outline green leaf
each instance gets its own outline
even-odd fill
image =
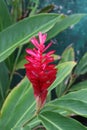
[[[49,4],[51,5],[48,5],[40,10],[39,13],[45,13],[49,12],[53,10],[55,6],[53,4]]]
[[[49,88],[48,90],[51,91],[51,90],[59,85],[71,72],[73,68],[76,64],[75,62],[70,62],[72,61],[68,62],[62,63],[57,66],[58,70],[57,76],[55,81],[53,83]]]
[[[39,31],[46,32],[54,26],[56,22],[60,21],[61,19],[62,21],[62,15],[52,14],[38,14],[40,15],[31,16],[33,17],[26,18],[23,20],[22,20],[15,24],[9,27],[0,33],[0,62],[4,60],[19,46],[23,44],[24,44],[29,41],[29,40],[32,36],[37,35],[37,34]]]
[[[85,14],[74,14],[72,15],[64,17],[66,16],[61,16],[65,18],[62,19],[62,21],[56,23],[54,27],[50,30],[48,32],[48,40],[52,38],[67,28],[72,25],[76,24],[85,16],[87,15]]]
[[[70,91],[74,91],[82,89],[87,89],[87,81],[83,81],[81,82],[76,84],[71,87]]]
[[[87,54],[86,52],[79,62],[76,67],[75,71],[74,72],[77,76],[85,74],[87,71]]]
[[[70,93],[66,95],[61,97],[61,98],[55,100],[48,103],[47,106],[50,107],[48,106],[52,107],[57,110],[58,109],[59,110],[63,110],[64,112],[64,110],[68,112],[71,112],[71,114],[74,113],[78,115],[80,115],[86,117],[87,117],[87,89],[82,89],[84,90],[80,90],[75,92],[70,92]]]
[[[59,63],[59,64],[62,63],[69,61],[74,61],[75,59],[74,49],[70,46],[68,46],[64,51],[62,54],[61,59]],[[69,77],[69,76],[65,78],[56,88],[56,93],[59,98],[64,92],[67,86],[66,87]]]
[[[1,31],[10,25],[11,25],[11,20],[10,15],[8,9],[4,0],[0,0],[0,31]],[[1,44],[1,43],[0,42],[0,44]]]
[[[13,130],[32,130],[28,127],[30,126],[25,126],[27,127],[17,127],[10,129]]]
[[[19,63],[16,65],[16,70],[21,69],[25,68],[24,67],[24,64],[26,64],[26,59],[23,59],[17,62]]]
[[[37,118],[33,120],[31,120],[33,121],[29,123],[29,127],[32,129],[38,126],[39,124],[40,126],[41,121]]]
[[[39,5],[39,0],[31,1],[32,4],[31,5],[35,5],[30,7],[31,8],[31,12],[29,13],[29,16],[31,16],[37,13],[37,9]],[[29,6],[29,5],[28,6]],[[29,7],[28,7],[29,8]]]
[[[8,70],[5,63],[4,62],[0,63],[0,107],[5,99],[7,88],[8,84],[9,76]]]
[[[46,112],[41,113],[38,117],[40,119],[47,130],[87,130],[87,128],[75,120],[67,117],[65,117],[57,113],[48,111]]]
[[[62,54],[61,59],[59,63],[61,63],[69,61],[74,61],[75,60],[75,56],[74,49],[70,46],[66,48]]]
[[[0,123],[0,128],[2,128],[4,130],[10,130],[10,129],[15,127],[20,126],[34,114],[35,106],[35,102],[33,94],[33,91],[31,85],[26,77],[25,77],[18,86],[13,89],[6,99],[1,110]]]
[[[5,1],[8,2],[8,6],[9,5],[11,9],[11,15],[13,24],[15,22],[17,22],[17,20],[21,20],[22,16],[22,14],[23,10],[24,10],[26,9],[22,8],[22,5],[26,4],[23,2],[23,4],[21,0],[16,0],[12,1],[14,0],[7,1],[9,0]]]
[[[58,97],[62,96],[66,89],[67,85],[67,83],[68,79],[66,77],[56,88],[56,93],[57,97]]]

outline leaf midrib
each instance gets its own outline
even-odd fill
[[[63,130],[59,127],[53,122],[42,115],[40,115],[41,117],[50,123],[54,126],[59,130]],[[42,123],[44,122],[42,121],[41,119]]]
[[[87,115],[82,113],[82,114],[78,112],[74,109],[71,107],[71,110],[70,107],[68,107],[66,108],[65,106],[58,104],[58,108],[55,104],[49,103],[48,106],[53,106],[57,108],[62,109],[68,111],[70,111],[74,113],[82,116],[86,116],[87,118]],[[77,101],[81,103],[86,103],[87,105],[87,102],[82,101],[74,99],[68,99],[69,102],[69,100],[76,101]],[[64,101],[66,100],[62,100],[62,102]],[[61,99],[60,100],[61,102]]]
[[[35,100],[31,105],[30,107],[29,105],[29,109],[28,107],[27,112],[26,110],[24,114],[23,112],[23,116],[22,114],[21,118],[19,118],[19,119],[13,127],[15,127],[19,124],[17,123],[21,123],[20,122],[28,112],[34,105],[35,104]]]
[[[27,84],[25,88],[20,97],[17,101],[14,108],[12,113],[11,113],[12,115],[18,103],[21,99],[23,96],[25,90],[26,90],[28,83]],[[11,114],[9,117],[10,117],[6,123],[5,122],[5,127],[7,125],[11,118]],[[29,89],[30,89],[30,88],[29,87]]]
[[[31,33],[29,37],[29,35],[27,36],[26,37],[15,44],[15,43],[12,45],[13,46],[7,49],[5,50],[7,51],[2,52],[0,56],[1,58],[6,52],[7,54],[9,50],[14,48],[15,51],[15,47],[19,46],[19,43],[27,42],[32,36],[38,32],[40,32],[38,31],[44,28],[49,24],[52,23],[55,19],[58,20],[56,19],[61,18],[59,16],[49,22],[46,22],[48,23],[42,26],[38,29],[32,33]],[[55,24],[51,25],[50,29],[49,30],[54,26],[54,25]],[[61,19],[59,19],[59,20],[60,20]],[[58,21],[57,20],[57,22],[58,22]],[[48,30],[48,29],[47,28],[47,30]],[[1,59],[1,61],[2,61],[2,60]]]

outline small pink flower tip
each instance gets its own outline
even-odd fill
[[[42,34],[42,32],[39,32],[38,36],[39,34],[39,38],[40,44],[44,44],[46,40],[47,34]]]

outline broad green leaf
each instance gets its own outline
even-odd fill
[[[70,91],[74,91],[82,89],[87,89],[87,80],[85,81],[83,81],[72,86],[70,90]]]
[[[58,97],[62,96],[66,89],[67,85],[66,83],[67,79],[66,77],[56,88],[56,93],[57,97]]]
[[[0,64],[0,108],[2,104],[5,99],[7,89],[9,77],[9,73],[5,63],[3,62],[1,63]]]
[[[1,110],[0,123],[0,128],[2,128],[4,130],[11,130],[9,129],[14,128],[18,126],[22,126],[23,123],[30,118],[32,118],[30,117],[34,114],[35,108],[35,102],[33,94],[33,91],[31,85],[26,77],[21,81],[22,82],[18,84],[18,86],[13,89],[6,99],[5,104],[4,102],[3,106]]]
[[[11,25],[11,20],[10,15],[8,9],[8,7],[6,5],[5,0],[0,0],[0,31],[1,31],[10,25]],[[0,42],[0,44],[1,44],[1,43]]]
[[[75,56],[74,49],[73,48],[69,46],[69,47],[66,48],[63,53],[61,57],[61,59],[59,63],[61,63],[69,61],[74,61],[75,60]]]
[[[84,90],[79,90],[75,92],[71,92],[68,94],[60,98],[61,99],[74,99],[82,101],[87,103],[87,97],[86,99],[87,89],[82,89]]]
[[[32,129],[40,125],[41,121],[37,118],[35,120],[31,120],[33,121],[28,124],[31,129]]]
[[[69,61],[71,62],[66,62],[62,63],[57,66],[58,70],[58,72],[56,78],[56,79],[53,83],[48,90],[51,91],[51,90],[59,85],[71,72],[73,68],[76,64],[77,63],[73,62]]]
[[[32,36],[37,35],[37,34],[39,31],[46,32],[54,26],[56,22],[61,21],[62,19],[62,15],[52,14],[40,14],[33,16],[20,21],[13,25],[9,27],[0,33],[0,62],[4,60],[19,46],[23,44],[24,44],[29,41],[29,40]]]
[[[46,105],[49,107],[52,107],[57,110],[58,109],[59,110],[63,110],[64,112],[64,110],[69,112],[74,113],[78,115],[80,115],[86,117],[87,117],[87,89],[82,89],[84,90],[75,91],[77,92],[72,92],[64,96],[63,96],[60,98],[50,102]]]
[[[75,59],[74,49],[70,46],[66,48],[63,53],[61,57],[61,59],[59,63],[59,64],[62,63],[69,61],[74,61]],[[59,98],[64,92],[67,86],[66,85],[68,81],[69,78],[67,76],[64,80],[64,81],[61,82],[56,88],[56,93]]]
[[[14,65],[16,57],[17,57],[17,51],[13,51],[15,52],[13,53],[8,57],[6,57],[8,58],[4,61],[8,69],[10,74],[11,74],[11,73],[13,70]]]
[[[62,18],[62,21],[56,23],[54,27],[50,30],[48,32],[48,40],[52,38],[57,35],[57,34],[61,32],[70,26],[76,24],[85,16],[87,15],[85,14],[72,14],[74,15],[66,16],[65,18],[65,15],[63,20]]]
[[[17,127],[10,129],[13,130],[32,130],[28,127],[30,126],[23,127],[19,126],[21,127]]]
[[[72,114],[71,113],[70,111],[67,111],[63,109],[57,107],[51,104],[49,104],[47,103],[41,111],[41,112],[52,111],[50,112],[55,112],[64,116],[68,116]]]
[[[87,71],[87,53],[85,53],[83,57],[81,59],[77,65],[75,70],[74,73],[78,76],[86,73]]]
[[[44,112],[40,114],[39,114],[38,118],[42,121],[42,123],[45,127],[47,130],[87,130],[87,128],[81,124],[77,121],[68,117],[62,116],[62,115],[55,112],[54,112],[46,111],[48,112]]]

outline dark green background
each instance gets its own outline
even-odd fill
[[[76,55],[76,59],[80,58],[86,51],[87,53],[87,17],[83,18],[77,25],[73,26],[73,25],[69,28],[63,32],[61,33],[53,39],[54,43],[53,48],[57,50],[57,54],[61,54],[65,48],[69,45],[72,45],[75,49]],[[52,12],[67,14],[68,15],[76,13],[87,13],[87,0],[44,0],[40,0],[40,7],[42,8],[50,4],[54,4],[55,6],[54,10]]]

